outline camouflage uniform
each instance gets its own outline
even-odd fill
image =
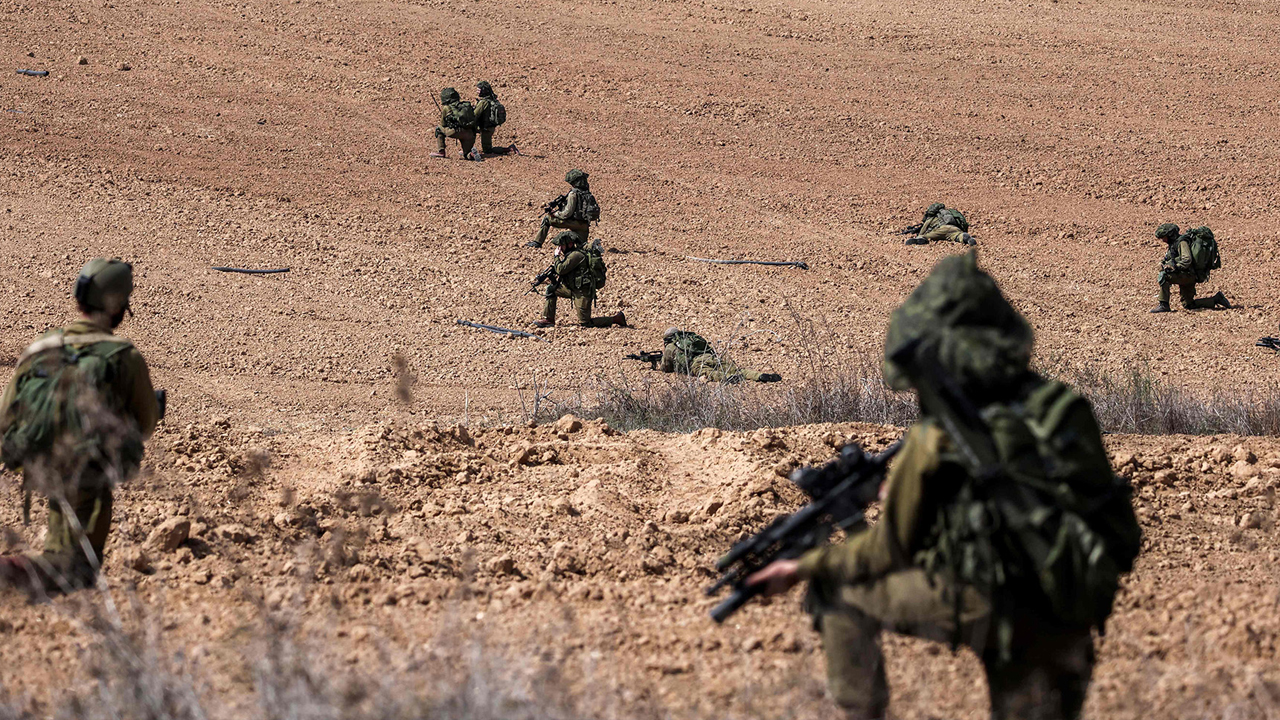
[[[782,379],[779,375],[741,368],[730,361],[721,359],[703,338],[693,333],[670,328],[664,335],[664,346],[660,368],[663,373],[679,373],[697,377],[703,377],[715,382],[736,382],[742,380],[762,382],[772,382]],[[707,346],[708,350],[692,356],[679,346],[684,338],[696,339]]]
[[[625,327],[626,323],[624,314],[620,312],[615,315],[593,318],[591,314],[596,292],[586,253],[575,248],[565,249],[568,245],[580,245],[580,241],[574,233],[567,231],[557,236],[552,243],[564,249],[564,256],[553,264],[559,282],[548,286],[544,294],[543,318],[535,324],[544,327],[553,326],[555,322],[558,298],[572,299],[579,324],[584,327],[602,328],[616,324]]]
[[[983,662],[990,687],[993,720],[1033,718],[1068,720],[1079,716],[1095,662],[1090,627],[1067,626],[1032,609],[1041,606],[1021,595],[988,595],[972,585],[954,581],[945,569],[926,571],[923,564],[945,536],[945,512],[969,480],[967,467],[944,430],[927,414],[909,430],[887,477],[880,519],[874,526],[852,535],[844,544],[815,549],[801,558],[799,573],[810,581],[809,604],[825,645],[830,693],[852,718],[884,718],[890,700],[878,634],[884,629],[921,638],[969,645]],[[1014,403],[1045,382],[1029,372],[1031,330],[969,255],[948,257],[892,317],[887,349],[915,336],[939,338],[939,356],[970,397],[990,403]],[[1092,412],[1081,412],[1065,421],[1075,432],[1096,440],[1090,458],[1081,460],[1089,474],[1112,478],[1109,463]],[[885,379],[897,389],[908,389],[903,373],[886,359]],[[967,262],[971,270],[953,272]]]
[[[30,467],[24,467],[24,485],[49,493],[47,529],[42,553],[28,558],[8,558],[0,575],[7,574],[10,581],[51,590],[65,586],[73,588],[92,585],[103,560],[112,517],[113,486],[137,468],[103,467],[98,461],[78,459],[69,462],[53,457],[49,462],[50,473],[59,477],[33,479]],[[43,335],[41,339],[64,337],[63,346],[81,348],[104,342],[128,345],[119,357],[119,375],[108,389],[114,406],[120,408],[128,428],[136,429],[142,441],[149,438],[158,423],[159,409],[147,366],[140,353],[125,339],[113,340],[111,328],[101,320],[104,315],[123,315],[123,306],[117,310],[109,307],[113,301],[99,302],[90,288],[88,301],[81,301],[82,310],[101,312]],[[8,411],[18,393],[16,381],[33,361],[33,357],[24,357],[20,361],[0,403],[5,413],[0,419],[0,433],[7,432],[11,419]],[[81,273],[93,279],[95,269],[129,267],[123,263],[94,260]],[[92,557],[86,554],[84,545],[87,541]],[[127,284],[131,291],[132,283],[130,269]],[[33,465],[29,458],[23,466]]]
[[[479,131],[482,153],[490,155],[505,155],[515,151],[515,145],[495,148],[492,144],[493,135],[498,126],[488,124],[486,120],[491,106],[491,101],[498,99],[491,86],[486,80],[477,84],[478,99],[474,109],[479,122]]]
[[[950,224],[952,217],[951,212],[941,203],[934,203],[926,211],[922,220],[921,227],[916,236],[907,240],[906,244],[926,244],[943,241],[948,241],[971,245],[976,245],[976,240],[964,229],[954,224]]]
[[[461,101],[461,97],[455,89],[450,87],[442,89],[440,98],[441,106],[441,124],[435,128],[435,134],[437,145],[436,156],[444,157],[446,153],[446,138],[452,138],[458,140],[464,157],[470,157],[476,138],[475,128],[461,127],[455,127],[451,117],[451,106]]]
[[[588,181],[588,173],[573,168],[565,175],[565,180],[572,188],[567,195],[564,207],[553,213],[544,214],[540,228],[533,241],[526,245],[541,248],[551,228],[565,229],[576,233],[580,240],[580,246],[585,246],[589,239],[590,223],[576,218],[585,195],[590,193]]]
[[[1179,235],[1179,226],[1166,222],[1157,228],[1156,237],[1169,243],[1166,254],[1161,263],[1161,269],[1157,279],[1160,288],[1158,304],[1151,312],[1168,312],[1172,285],[1178,286],[1182,307],[1187,310],[1204,309],[1211,309],[1218,306],[1231,307],[1225,296],[1221,291],[1212,297],[1196,299],[1195,294],[1198,279],[1190,244],[1185,235]]]

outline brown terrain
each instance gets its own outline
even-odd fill
[[[1275,101],[1280,7],[1259,0],[975,2],[558,2],[70,0],[0,0],[0,50],[13,68],[49,69],[47,78],[0,74],[0,281],[6,286],[0,358],[8,366],[37,333],[71,317],[70,288],[77,269],[93,255],[118,255],[136,264],[135,316],[120,329],[139,346],[171,402],[142,476],[120,490],[105,578],[129,624],[141,613],[167,652],[181,651],[216,716],[256,716],[254,675],[243,660],[265,617],[288,617],[319,663],[374,678],[473,647],[517,664],[515,680],[554,669],[597,716],[818,717],[832,710],[822,695],[821,651],[794,598],[750,606],[721,628],[706,619],[708,567],[733,539],[800,501],[781,475],[798,463],[822,461],[846,438],[881,447],[901,431],[864,425],[810,426],[748,432],[619,433],[598,420],[525,423],[534,385],[568,398],[594,375],[646,377],[623,353],[658,347],[665,326],[689,327],[735,348],[742,363],[795,378],[814,324],[851,356],[877,354],[889,312],[952,246],[906,247],[896,233],[937,199],[966,211],[984,263],[1037,330],[1039,358],[1116,372],[1137,362],[1198,393],[1241,391],[1280,382],[1277,358],[1251,346],[1277,327],[1275,189],[1280,181],[1280,118]],[[1280,718],[1280,547],[1274,503],[1280,445],[1274,438],[1109,436],[1117,469],[1134,480],[1148,544],[1104,637],[1088,717]],[[462,328],[456,318],[522,328],[540,312],[540,297],[522,294],[550,253],[522,247],[570,166],[590,171],[611,273],[599,312],[625,311],[634,328],[585,331],[562,325],[537,342]],[[80,597],[33,605],[0,595],[0,688],[37,716],[51,715],[67,693],[93,687],[81,663],[100,647]],[[982,718],[986,691],[971,655],[893,638],[888,648],[896,711],[905,718]],[[1225,263],[1201,293],[1225,290],[1237,309],[1150,315],[1162,245],[1151,233],[1161,221],[1214,227]],[[511,114],[497,141],[516,141],[524,155],[477,163],[429,158],[439,87],[453,84],[467,97],[487,78]],[[0,510],[9,551],[37,542],[41,517],[22,527],[16,477],[5,475]],[[687,256],[807,261],[810,270],[697,264]],[[264,277],[215,273],[210,265],[292,269]]]

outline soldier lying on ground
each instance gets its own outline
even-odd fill
[[[948,208],[942,203],[935,203],[926,208],[921,225],[910,229],[915,231],[915,235],[904,242],[908,245],[925,245],[933,242],[948,241],[971,245],[976,245],[976,240],[968,233],[969,225],[963,214],[959,210]]]
[[[671,327],[665,332],[663,339],[664,345],[660,368],[665,373],[675,372],[722,382],[737,382],[743,379],[760,382],[776,382],[782,379],[780,375],[772,373],[763,373],[739,367],[727,359],[720,358],[705,338],[695,333]]]

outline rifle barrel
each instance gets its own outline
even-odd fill
[[[713,608],[710,612],[711,618],[717,623],[722,623],[729,617],[751,600],[762,592],[763,585],[744,585],[737,588],[729,597]]]

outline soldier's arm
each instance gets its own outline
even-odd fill
[[[676,366],[675,362],[678,351],[674,343],[669,343],[664,346],[660,367],[661,371],[665,373],[670,373],[675,372]]]
[[[565,220],[573,217],[576,211],[578,200],[578,192],[571,192],[567,194],[566,201],[563,208],[553,215],[560,220]]]
[[[1179,240],[1178,245],[1178,255],[1175,264],[1176,268],[1181,271],[1188,271],[1193,268],[1194,262],[1193,257],[1191,253],[1189,241],[1184,240]]]
[[[124,360],[124,369],[128,384],[126,388],[127,410],[133,416],[144,439],[152,435],[159,419],[159,407],[147,365],[139,352],[134,348],[128,351]]]
[[[922,423],[912,428],[901,451],[895,459],[888,476],[880,520],[869,529],[855,535],[842,544],[826,546],[809,552],[801,558],[800,573],[804,577],[840,584],[850,584],[870,580],[911,565],[914,552],[932,520],[928,515],[929,504],[925,494],[932,475],[938,470],[941,445],[945,440],[943,432],[931,423]]]
[[[556,263],[555,269],[557,274],[562,280],[570,277],[575,270],[587,260],[585,256],[581,251],[575,250],[569,253],[564,259]]]

